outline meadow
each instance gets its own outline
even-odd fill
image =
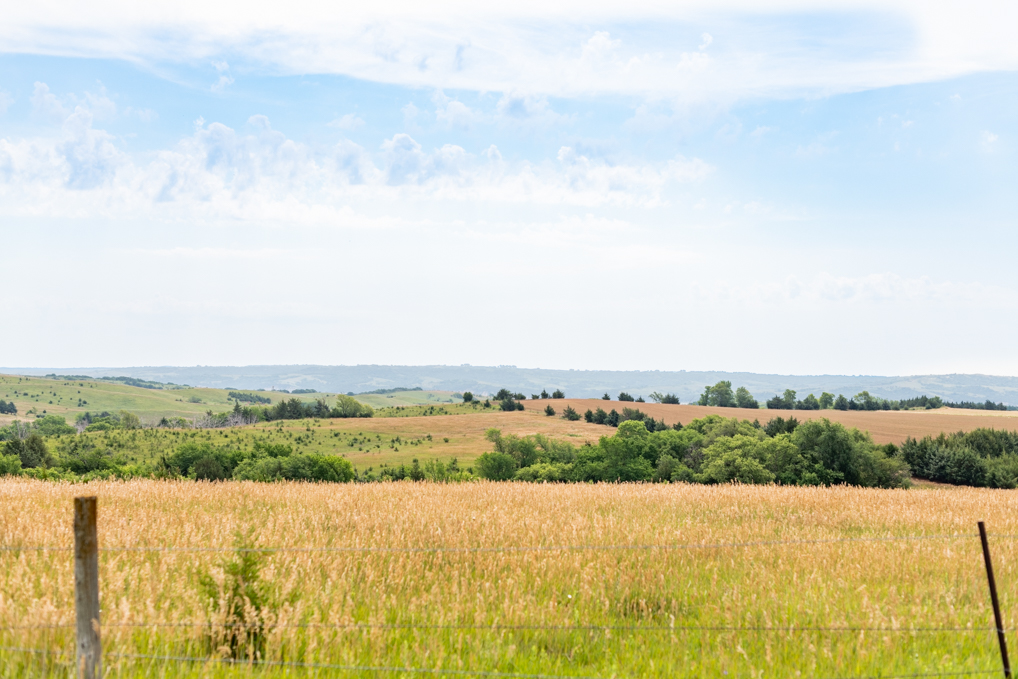
[[[1018,597],[1018,496],[1014,492],[955,488],[901,490],[640,484],[548,485],[503,483],[269,484],[137,480],[76,485],[0,479],[0,546],[0,587],[0,677],[73,676],[73,579],[70,551],[31,550],[39,546],[70,547],[72,497],[98,495],[103,643],[108,677],[415,676],[408,670],[256,667],[178,660],[242,655],[256,647],[262,660],[339,666],[598,677],[889,676],[929,672],[995,672],[1000,666],[976,526],[978,519],[988,521],[1006,627],[1013,628]],[[228,598],[238,571],[258,605],[229,616]],[[222,632],[244,624],[262,628],[263,636],[233,643]],[[268,550],[237,553],[236,545]]]

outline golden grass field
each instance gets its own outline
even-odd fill
[[[636,408],[671,425],[678,421],[686,424],[691,420],[713,414],[752,421],[757,418],[763,425],[773,417],[794,417],[800,421],[824,417],[847,426],[870,432],[875,442],[900,444],[907,436],[918,437],[946,432],[969,431],[977,428],[1018,429],[1018,411],[986,411],[943,408],[925,411],[840,411],[836,410],[808,411],[801,410],[783,411],[760,409],[725,408],[704,406],[606,401],[599,399],[563,399],[559,400],[524,400],[525,409],[532,411],[542,411],[550,402],[559,414],[569,404],[580,413],[600,407],[606,410],[616,409],[620,413],[624,407]]]
[[[596,677],[851,677],[1000,669],[975,521],[988,521],[1007,628],[1014,628],[1018,591],[1018,493],[968,488],[901,490],[674,485],[398,484],[336,485],[135,481],[63,484],[3,478],[0,483],[0,546],[70,546],[72,497],[98,495],[100,547],[228,548],[243,533],[258,547],[290,549],[266,554],[261,577],[276,603],[263,617],[269,627],[264,658],[272,661]],[[100,556],[105,664],[109,677],[348,676],[420,676],[405,672],[244,666],[123,657],[127,654],[184,657],[209,657],[204,629],[179,625],[212,619],[197,583],[203,571],[223,582],[222,561],[234,558],[229,551],[103,551]],[[73,628],[28,629],[24,627],[73,624],[73,579],[70,551],[0,550],[0,646],[51,650],[52,656],[0,649],[0,677],[72,676]],[[680,549],[616,548],[618,546],[715,545]],[[866,541],[897,536],[927,539]],[[764,541],[786,544],[733,545]]]

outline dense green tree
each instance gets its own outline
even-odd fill
[[[823,392],[819,400],[819,405],[820,409],[829,409],[833,406],[835,398],[833,394],[827,392]]]
[[[547,416],[555,416],[556,412],[554,408],[550,405],[550,404],[546,406],[545,411],[544,411]]]
[[[565,395],[563,391],[559,389],[556,389],[552,394],[551,398],[556,399],[561,399],[565,398]]]
[[[571,421],[576,421],[581,419],[581,415],[574,409],[570,406],[566,406],[563,412],[562,418]]]
[[[618,395],[618,400],[622,402],[633,402],[634,398],[626,392],[620,392],[619,397]]]
[[[483,453],[477,460],[476,464],[480,477],[493,481],[504,481],[512,479],[516,473],[518,466],[515,460],[507,454],[496,452]]]
[[[734,407],[737,405],[735,395],[732,390],[731,381],[720,381],[713,386],[706,386],[704,391],[697,404],[704,406],[729,407]]]
[[[759,405],[747,388],[740,386],[735,393],[735,397],[736,405],[740,408],[758,409]]]
[[[471,391],[467,391],[463,393],[463,401],[464,403],[468,403],[473,402],[474,398],[474,396]]]
[[[820,403],[812,393],[796,404],[796,409],[803,410],[820,410]]]

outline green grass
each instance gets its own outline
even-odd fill
[[[403,391],[390,394],[358,394],[354,397],[359,401],[375,408],[384,408],[397,406],[426,405],[461,403],[462,398],[453,398],[454,392],[446,391]]]
[[[139,416],[145,424],[154,424],[164,417],[193,417],[209,411],[222,412],[231,409],[234,403],[228,396],[229,390],[204,388],[148,389],[98,380],[73,381],[11,375],[0,375],[0,399],[14,402],[18,409],[18,416],[0,415],[0,424],[5,424],[14,419],[31,420],[37,415],[52,414],[63,416],[71,424],[78,413],[127,410]],[[270,398],[274,404],[282,399],[297,398],[306,402],[321,398],[334,398],[335,394],[323,393],[294,395],[278,392],[255,392],[251,390],[239,390]]]

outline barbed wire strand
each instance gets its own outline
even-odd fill
[[[815,544],[860,543],[963,539],[977,538],[978,534],[954,534],[950,535],[928,535],[786,540],[767,540],[740,542],[604,545],[558,545],[470,547],[340,547],[303,548],[297,547],[187,547],[165,546],[136,546],[100,547],[99,552],[191,552],[326,553],[469,553],[506,552],[660,550],[711,549],[740,548],[762,546],[797,546]],[[72,547],[46,546],[0,546],[0,551],[72,551]],[[1016,536],[992,536],[1018,539]]]
[[[360,630],[455,630],[498,631],[694,631],[771,632],[812,632],[816,631],[847,632],[928,633],[988,633],[997,631],[995,627],[877,627],[855,626],[824,626],[680,625],[538,625],[469,624],[361,623],[297,623],[293,624],[266,624],[262,627],[267,630],[290,629]],[[181,621],[175,622],[104,623],[101,628],[196,628],[251,629],[259,626],[255,624]],[[0,626],[0,631],[58,629],[69,629],[75,627],[75,623],[54,623],[52,624]]]

